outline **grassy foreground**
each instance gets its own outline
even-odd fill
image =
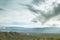
[[[37,37],[30,35],[23,34],[15,32],[0,32],[0,40],[60,40],[60,37]]]

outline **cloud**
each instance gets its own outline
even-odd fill
[[[0,0],[0,5],[1,3],[0,8],[0,25],[5,26],[19,26],[17,25],[22,26],[32,24],[31,21],[34,17],[31,12],[26,9],[24,9],[25,7],[18,4],[22,3],[26,4],[24,3],[28,4],[32,1],[30,0],[6,0],[8,1],[4,0]],[[3,10],[2,11],[2,9],[3,9]]]
[[[0,24],[6,24],[4,25],[9,24],[13,24],[15,21],[16,24],[21,23],[19,24],[24,24],[24,25],[26,24],[22,22],[30,22],[34,17],[31,13],[30,11],[24,9],[24,10],[17,11],[17,10],[8,9],[4,11],[0,11]]]
[[[50,27],[50,25],[53,25],[54,23],[57,23],[58,24],[60,22],[54,21],[55,19],[53,19],[53,21],[50,20],[50,21],[47,21],[47,23],[44,25],[41,24],[41,23],[39,23],[40,21],[38,23],[33,23],[31,21],[34,18],[36,17],[33,14],[35,12],[35,13],[41,13],[41,11],[38,10],[43,10],[43,12],[46,11],[45,9],[46,9],[45,6],[47,7],[48,6],[48,8],[47,9],[49,9],[50,6],[48,6],[52,1],[49,0],[49,1],[46,2],[49,2],[48,5],[46,5],[43,3],[43,5],[40,5],[40,6],[30,5],[30,7],[32,7],[33,6],[35,9],[32,8],[28,8],[27,6],[23,6],[19,4],[22,3],[25,4],[26,3],[26,4],[30,4],[31,1],[33,0],[30,1],[30,0],[26,0],[26,1],[25,0],[8,0],[7,2],[6,0],[0,0],[0,3],[1,5],[0,5],[0,25],[2,25],[2,26],[16,26],[17,27],[18,26],[18,27],[34,28],[34,27]],[[55,11],[55,13],[57,12],[58,13],[60,9],[59,8],[57,9],[55,8],[56,9]],[[34,3],[36,2],[37,3],[39,0],[38,1],[36,0],[34,1]],[[60,3],[59,0],[57,1],[57,3]],[[47,17],[50,17],[49,15]],[[50,9],[52,9],[51,7]],[[31,11],[33,11],[32,13]],[[30,9],[30,10],[27,9]],[[40,20],[41,18],[39,19]],[[42,7],[40,8],[40,7]],[[37,10],[37,9],[39,9]],[[32,10],[30,11],[30,10]],[[55,14],[55,15],[57,15]],[[36,1],[37,1],[37,2]],[[48,11],[48,10],[47,11]],[[58,11],[57,11],[58,10]],[[60,13],[59,14],[60,14]],[[39,14],[40,15],[40,14]],[[38,15],[37,15],[38,16]],[[41,16],[42,16],[42,15]],[[42,19],[43,19],[43,18]]]

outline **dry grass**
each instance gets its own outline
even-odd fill
[[[60,37],[37,37],[29,35],[21,35],[21,33],[11,32],[0,32],[0,40],[60,40]]]

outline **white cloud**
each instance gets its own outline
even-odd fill
[[[4,9],[3,11],[0,11],[0,25],[2,25],[2,26],[16,26],[16,27],[18,26],[18,27],[35,28],[35,27],[40,27],[40,28],[43,28],[43,27],[50,27],[50,24],[52,26],[53,24],[55,24],[55,23],[58,24],[60,26],[60,21],[57,21],[55,20],[56,18],[54,19],[52,18],[51,20],[47,21],[46,24],[43,25],[41,23],[32,23],[31,20],[36,17],[32,14],[33,13],[27,10],[27,9],[24,9],[25,7],[22,6],[18,4],[20,3],[21,0],[20,1],[19,0],[17,1],[17,0],[13,0],[11,4],[8,2],[9,3],[8,6],[2,7]],[[40,9],[46,11],[45,5],[47,7],[48,6],[48,8],[47,9],[49,9],[50,6],[52,6],[52,5],[50,5],[50,4],[52,1],[49,0],[49,1],[47,1],[49,4],[46,5],[46,4],[41,5],[38,7],[38,6],[33,5],[35,8],[40,10]],[[25,2],[27,5],[29,2],[27,3],[27,0],[25,1],[24,0],[21,1],[24,1],[24,2],[21,2],[21,3],[24,3]],[[60,1],[58,0],[57,3],[60,3]],[[40,8],[40,7],[42,7]],[[30,1],[30,0],[29,0]],[[54,1],[53,2],[54,2]],[[1,5],[2,6],[2,5]],[[49,6],[50,5],[50,6]],[[50,9],[51,9],[51,8]],[[53,19],[53,20],[52,19]],[[55,21],[54,21],[55,20]]]
[[[18,10],[10,10],[12,9],[8,10],[10,9],[4,11],[0,11],[1,12],[0,15],[1,13],[0,18],[0,24],[12,24],[14,22],[30,22],[34,17],[31,13],[30,11],[23,9],[25,10],[16,11]]]

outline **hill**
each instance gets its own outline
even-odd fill
[[[29,28],[17,27],[0,27],[0,31],[3,32],[23,32],[28,33],[29,31],[29,33],[33,32],[38,33],[60,33],[60,28],[56,27],[51,27],[39,28]]]
[[[43,37],[38,37],[37,35],[37,37],[30,35],[23,34],[23,36],[21,33],[13,32],[0,32],[0,40],[60,40],[60,37],[45,37],[47,36]]]

